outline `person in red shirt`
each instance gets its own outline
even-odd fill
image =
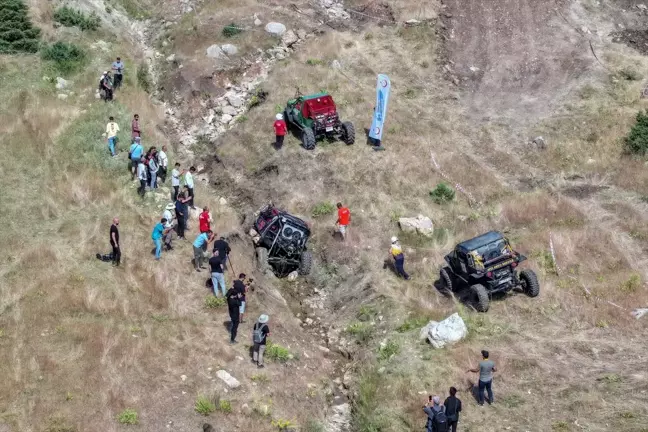
[[[342,240],[346,239],[347,228],[350,222],[351,215],[349,208],[343,207],[342,203],[338,202],[337,204],[338,212],[338,219],[336,223],[337,227],[337,231],[341,234]]]
[[[201,233],[207,232],[211,230],[210,226],[211,220],[211,218],[208,207],[204,206],[203,211],[199,216],[199,229]]]
[[[286,134],[287,130],[287,126],[282,114],[278,113],[276,116],[276,120],[274,123],[274,128],[276,137],[276,141],[275,145],[276,149],[281,149],[283,144],[284,138]]]

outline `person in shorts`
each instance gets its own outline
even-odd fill
[[[338,218],[336,223],[337,231],[341,234],[342,240],[346,240],[347,230],[348,226],[350,222],[350,210],[342,205],[339,201],[337,204],[338,214]]]

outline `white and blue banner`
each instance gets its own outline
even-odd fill
[[[378,140],[382,140],[383,129],[386,115],[389,96],[391,85],[389,78],[383,74],[379,74],[377,78],[377,97],[371,128],[369,133],[369,137]]]

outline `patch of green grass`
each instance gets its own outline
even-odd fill
[[[293,421],[289,420],[281,419],[271,420],[271,425],[276,428],[281,432],[292,430],[296,425]]]
[[[612,384],[621,383],[623,380],[621,376],[615,373],[613,373],[605,375],[598,379],[598,381],[608,384]]]
[[[396,329],[397,332],[402,333],[408,332],[415,329],[418,330],[425,326],[429,321],[427,318],[418,316],[420,317],[409,317],[400,325]]]
[[[381,381],[384,379],[377,373],[375,369],[371,369],[360,376],[358,387],[358,393],[354,403],[354,408],[352,411],[352,430],[363,432],[377,432],[390,430],[390,424],[389,417],[383,412],[384,401],[382,396],[379,391]]]
[[[636,414],[634,412],[628,411],[623,412],[619,413],[619,416],[624,419],[632,419],[636,418]]]
[[[524,399],[521,396],[514,394],[510,395],[508,395],[502,398],[502,403],[508,408],[516,408],[524,404],[525,403]]]
[[[324,216],[332,214],[335,210],[336,206],[329,202],[322,202],[317,204],[316,204],[313,208],[311,213],[313,217],[317,217]]]
[[[216,297],[212,295],[210,295],[205,298],[205,302],[204,303],[206,308],[213,309],[219,308],[225,305],[226,301],[225,298],[221,297]]]
[[[285,363],[293,358],[293,356],[288,349],[280,345],[267,341],[267,344],[265,354],[265,358],[275,362]]]
[[[152,83],[148,65],[143,62],[138,65],[136,74],[139,87],[147,93],[151,92]]]
[[[224,37],[229,38],[233,37],[243,32],[244,31],[241,25],[234,23],[236,22],[232,22],[228,25],[223,27],[222,32],[221,32]]]
[[[260,373],[252,376],[251,379],[253,382],[262,383],[267,383],[271,380],[269,378],[266,374]]]
[[[261,88],[257,88],[253,93],[248,102],[248,109],[253,108],[261,104],[266,100],[268,96],[268,92]],[[276,112],[282,112],[283,108],[279,104],[279,111]]]
[[[236,123],[239,124],[243,123],[248,120],[248,117],[246,115],[242,115],[236,119]]]
[[[345,332],[353,336],[357,341],[361,343],[365,343],[369,341],[373,335],[374,327],[368,323],[362,322],[355,322],[350,324],[345,328]]]
[[[144,20],[151,17],[151,13],[148,8],[137,0],[109,0],[112,2],[121,5],[124,10],[128,16],[137,20]]]
[[[323,60],[319,59],[307,59],[306,62],[307,65],[314,66],[324,65],[325,63]]]
[[[403,97],[407,99],[413,99],[417,96],[418,92],[414,89],[413,88],[409,88],[403,93]]]
[[[45,47],[41,50],[41,58],[46,61],[49,61],[56,71],[67,75],[77,71],[83,67],[86,63],[87,57],[85,51],[81,48],[71,43],[61,42],[60,41]]]
[[[363,321],[368,321],[372,320],[376,318],[378,314],[378,311],[375,306],[371,305],[362,305],[359,310],[356,316],[358,320]]]
[[[311,419],[310,419],[303,425],[302,430],[304,432],[324,432],[324,426],[319,422],[315,420]]]
[[[632,127],[630,132],[624,141],[626,152],[637,155],[644,156],[648,150],[648,111],[644,112],[641,111],[637,113],[636,122]]]
[[[89,31],[97,30],[100,26],[101,22],[100,18],[96,13],[86,14],[80,11],[66,6],[57,8],[53,15],[54,21],[58,22],[64,26],[69,27],[78,27],[82,30]]]
[[[620,290],[624,292],[631,293],[635,292],[641,287],[642,283],[640,275],[636,273],[632,273],[629,278],[620,285]]]
[[[214,403],[210,399],[205,396],[200,395],[196,400],[194,409],[198,413],[204,416],[206,416],[216,411],[216,407]]]
[[[159,323],[161,323],[169,320],[169,316],[164,314],[152,314],[150,318]]]
[[[616,75],[621,79],[628,81],[638,81],[642,79],[642,75],[636,69],[628,67],[625,68],[620,70],[619,70]]]
[[[444,204],[453,201],[455,197],[455,193],[454,189],[445,183],[441,182],[429,193],[433,201],[437,204]]]
[[[383,345],[381,345],[378,351],[378,356],[379,360],[383,361],[388,360],[400,352],[400,346],[394,341],[390,340]]]
[[[137,412],[133,409],[127,408],[118,415],[118,420],[120,424],[134,425],[138,424],[138,416]]]
[[[557,421],[552,424],[552,431],[559,432],[566,432],[570,430],[569,424],[565,421]]]
[[[537,250],[532,252],[531,257],[536,259],[540,267],[548,274],[557,274],[557,271],[553,257],[549,250]]]
[[[220,398],[218,407],[219,411],[226,413],[231,413],[232,411],[232,406],[230,401],[226,399],[221,399]]]
[[[40,29],[33,27],[29,17],[29,12],[25,3],[21,0],[3,0],[0,3],[0,53],[13,54],[20,52],[34,53],[39,49]]]

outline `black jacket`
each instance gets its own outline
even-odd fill
[[[213,247],[213,251],[219,250],[219,256],[224,259],[225,259],[227,255],[231,252],[231,249],[229,245],[225,240],[221,239],[214,241]]]
[[[451,416],[456,413],[457,422],[459,418],[459,414],[462,410],[462,405],[461,400],[454,396],[449,396],[444,402],[446,416]]]

